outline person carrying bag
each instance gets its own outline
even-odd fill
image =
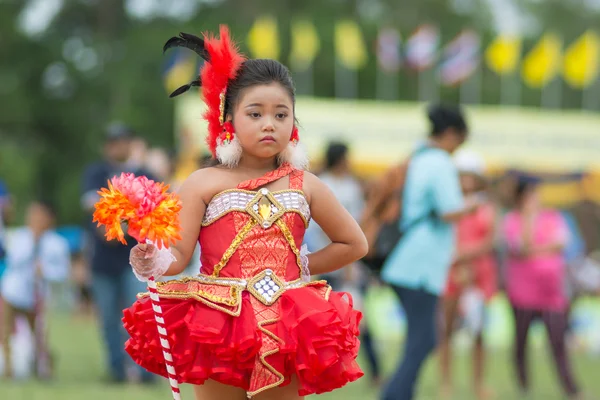
[[[371,247],[366,259],[371,261],[371,267],[379,270],[381,279],[394,291],[403,309],[407,327],[403,354],[396,371],[382,392],[381,400],[409,400],[413,398],[421,366],[437,344],[435,318],[439,297],[443,290],[455,250],[454,224],[474,209],[464,203],[457,170],[451,156],[468,138],[468,127],[459,107],[437,105],[428,110],[431,129],[426,142],[420,145],[405,162],[391,169],[371,196],[362,226]]]
[[[415,151],[411,156],[400,164],[393,167],[371,188],[361,220],[361,226],[369,244],[369,254],[362,260],[374,273],[379,274],[386,260],[395,247],[407,232],[429,218],[435,218],[434,210],[418,218],[401,228],[400,223],[402,215],[402,203],[403,191],[406,180],[409,163],[416,156],[429,150],[430,146],[423,146]]]

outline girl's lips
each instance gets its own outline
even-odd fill
[[[275,138],[272,136],[266,136],[259,141],[263,142],[275,142]]]

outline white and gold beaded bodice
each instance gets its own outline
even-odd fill
[[[201,225],[206,226],[210,225],[226,214],[234,211],[247,213],[260,222],[263,228],[268,228],[282,215],[287,212],[294,212],[299,214],[307,227],[310,220],[310,208],[304,193],[300,190],[290,189],[274,191],[272,192],[265,188],[255,191],[235,189],[226,190],[215,195],[208,205]]]

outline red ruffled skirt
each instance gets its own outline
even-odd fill
[[[299,395],[303,396],[331,391],[364,376],[356,361],[359,348],[359,327],[361,313],[353,309],[351,296],[346,293],[331,292],[324,299],[323,290],[313,286],[287,290],[270,308],[277,307],[278,319],[259,323],[255,308],[257,303],[250,293],[242,292],[240,315],[236,317],[215,309],[194,299],[161,299],[160,303],[168,333],[178,379],[182,383],[200,385],[209,379],[257,393],[256,389],[287,385],[295,373],[299,386]],[[167,377],[165,362],[149,297],[144,297],[124,311],[123,323],[131,337],[126,344],[126,350],[137,364],[154,373]],[[263,368],[265,362],[277,371],[279,378],[278,384],[257,382],[256,368]],[[275,351],[265,352],[265,344],[277,347]]]

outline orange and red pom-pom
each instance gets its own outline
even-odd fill
[[[181,202],[176,194],[168,192],[168,185],[150,180],[144,176],[137,177],[130,173],[124,173],[108,182],[108,188],[103,188],[99,191],[100,199],[95,206],[93,221],[106,227],[106,240],[118,239],[121,243],[126,244],[125,235],[122,225],[125,221],[128,226],[127,233],[139,242],[145,242],[148,238],[160,248],[167,247],[181,239],[178,215],[181,209]]]

